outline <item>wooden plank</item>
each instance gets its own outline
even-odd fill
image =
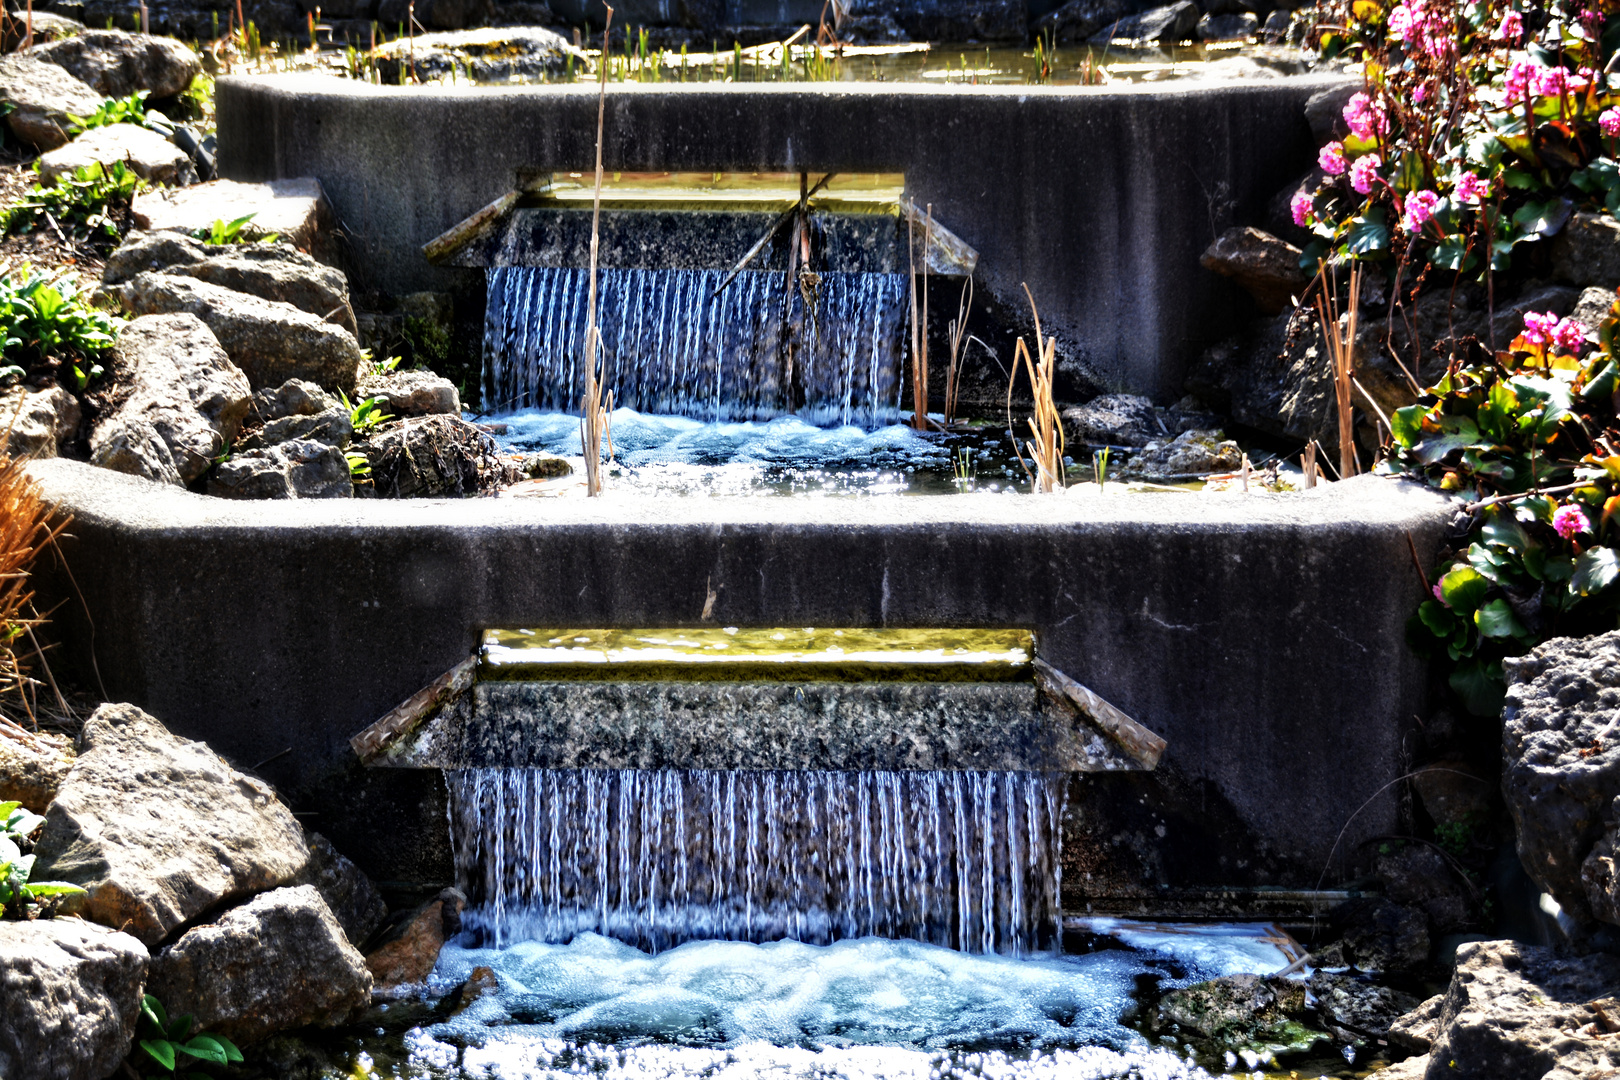
[[[506,193],[424,245],[422,251],[429,262],[436,265],[485,233],[511,210],[523,193],[517,189]]]
[[[1133,719],[1069,676],[1037,657],[1033,662],[1037,684],[1048,697],[1096,726],[1112,739],[1128,754],[1149,770],[1156,767],[1167,745],[1165,740]]]
[[[363,763],[368,763],[387,750],[389,746],[414,731],[472,685],[476,671],[477,655],[461,662],[351,739],[351,746]]]
[[[930,242],[923,257],[930,272],[950,276],[971,276],[977,264],[978,252],[934,218],[930,223],[927,214],[909,198],[902,198],[898,205],[903,218],[912,222],[914,236],[921,236],[926,225]]]

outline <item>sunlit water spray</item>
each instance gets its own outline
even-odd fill
[[[619,406],[710,421],[757,420],[792,414],[815,425],[877,426],[898,417],[907,282],[904,274],[823,272],[808,295],[779,272],[745,271],[721,291],[725,270],[605,269],[598,272],[599,316],[605,385]],[[582,348],[589,288],[589,271],[577,268],[496,267],[488,269],[485,335],[485,403],[492,410],[577,410],[583,389]]]
[[[794,772],[480,769],[450,773],[458,879],[470,898],[469,929],[477,941],[498,946],[518,941],[566,942],[589,930],[654,952],[701,938],[761,942],[790,938],[811,945],[868,936],[920,941],[967,951],[1018,956],[1054,949],[1059,939],[1063,781],[1016,772]]]

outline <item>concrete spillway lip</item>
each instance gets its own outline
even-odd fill
[[[1405,642],[1405,623],[1423,597],[1417,562],[1431,566],[1458,504],[1416,484],[1370,477],[1286,495],[1117,494],[675,498],[610,491],[604,499],[336,500],[246,503],[211,498],[64,459],[30,464],[46,498],[75,519],[59,548],[71,579],[49,558],[35,567],[41,610],[50,609],[62,667],[229,755],[325,815],[326,826],[376,848],[384,878],[400,824],[370,826],[332,778],[355,766],[350,737],[472,653],[486,628],[521,626],[712,626],[1011,627],[1034,631],[1042,655],[1169,743],[1155,772],[1096,773],[1086,789],[1105,801],[1121,782],[1140,783],[1127,802],[1167,829],[1164,843],[1193,869],[1161,871],[1170,885],[1204,885],[1218,875],[1200,864],[1215,836],[1246,835],[1280,862],[1266,884],[1310,885],[1330,852],[1400,828],[1398,798],[1387,785],[1405,771],[1405,739],[1429,706],[1427,668]],[[372,769],[402,782],[432,770]]]

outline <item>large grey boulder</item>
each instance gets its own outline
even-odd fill
[[[130,383],[114,410],[99,420],[90,437],[92,461],[165,482],[189,483],[208,469],[214,459],[235,440],[249,406],[251,390],[246,376],[233,364],[209,328],[193,314],[145,315],[126,324],[113,349],[114,368]],[[127,453],[131,442],[149,444],[153,436],[164,445],[166,464],[151,466]]]
[[[38,163],[42,181],[50,183],[81,168],[98,163],[107,168],[117,162],[124,162],[141,178],[155,184],[182,185],[192,183],[196,178],[194,164],[191,157],[157,132],[135,124],[121,123],[92,129],[42,156]]]
[[[1163,421],[1151,400],[1143,396],[1126,394],[1105,394],[1081,405],[1066,407],[1060,414],[1069,439],[1083,444],[1133,447],[1143,446],[1152,441],[1170,437],[1173,433]]]
[[[147,949],[132,936],[74,918],[0,921],[0,1076],[8,1080],[91,1080],[112,1075],[130,1051],[139,1015],[141,996],[149,961]]]
[[[1620,222],[1605,212],[1579,212],[1572,215],[1561,232],[1552,239],[1550,246],[1551,267],[1553,275],[1559,280],[1575,286],[1595,286],[1611,288],[1620,282]]]
[[[1242,466],[1243,454],[1237,443],[1224,438],[1224,433],[1218,430],[1191,430],[1179,434],[1172,439],[1150,441],[1139,453],[1133,455],[1121,471],[1122,475],[1152,479],[1177,479],[1232,471]]]
[[[1607,831],[1605,821],[1620,785],[1620,630],[1590,638],[1555,638],[1504,664],[1508,685],[1503,714],[1503,794],[1516,828],[1518,856],[1528,875],[1578,923],[1588,923],[1595,917],[1582,876],[1582,865]]]
[[[234,364],[241,368],[254,388],[277,387],[290,378],[306,379],[330,390],[353,392],[362,353],[354,336],[343,328],[285,302],[268,300],[204,281],[165,272],[145,272],[119,287],[124,309],[136,315],[187,312],[207,323]]]
[[[1178,0],[1178,2],[1124,17],[1094,35],[1091,40],[1100,44],[1120,42],[1138,46],[1187,40],[1194,36],[1200,15],[1197,5],[1188,0]]]
[[[159,944],[179,926],[225,902],[284,885],[304,872],[309,856],[301,826],[268,786],[231,768],[204,744],[178,739],[153,718],[130,704],[103,704],[87,722],[79,738],[79,755],[46,815],[46,822],[35,848],[35,877],[78,883],[89,891],[81,909],[88,919],[126,930],[150,947]]]
[[[42,813],[58,792],[73,764],[73,754],[70,741],[64,736],[45,731],[31,732],[0,717],[0,802],[16,801],[35,814]]]
[[[341,406],[341,399],[327,393],[318,386],[305,380],[291,379],[274,389],[263,389],[254,394],[251,412],[259,421],[267,422],[291,416],[314,416]]]
[[[201,56],[178,40],[146,34],[134,34],[116,30],[90,29],[34,49],[32,55],[62,68],[104,97],[125,98],[142,89],[157,99],[183,93],[201,69]]]
[[[1617,298],[1616,289],[1612,287],[1587,287],[1581,291],[1569,317],[1585,326],[1589,331],[1595,334],[1603,322],[1608,316]]]
[[[58,66],[41,59],[34,53],[0,56],[0,103],[13,106],[4,119],[12,131],[20,140],[42,150],[51,150],[68,142],[72,116],[84,116],[92,113],[102,104],[103,96]]]
[[[1206,1037],[1232,1041],[1265,1040],[1278,1037],[1289,1020],[1307,1013],[1306,984],[1288,978],[1240,974],[1214,979],[1172,991],[1158,1005],[1158,1026],[1173,1024]],[[1291,1038],[1283,1037],[1278,1041],[1291,1042]]]
[[[379,928],[388,914],[387,907],[370,879],[351,861],[342,854],[320,833],[312,833],[309,837],[310,860],[300,884],[314,885],[351,944],[359,947]]]
[[[1302,251],[1291,244],[1259,229],[1248,227],[1235,227],[1221,234],[1202,255],[1201,262],[1205,268],[1231,278],[1253,297],[1259,309],[1266,314],[1277,314],[1292,306],[1291,298],[1302,295],[1311,278],[1298,266]],[[1217,16],[1223,19],[1237,16]]]
[[[312,439],[293,439],[236,454],[218,465],[209,480],[208,494],[221,497],[247,499],[312,498],[348,498],[353,496],[353,483],[347,458],[342,448]]]
[[[282,241],[320,257],[328,250],[333,214],[317,179],[305,177],[254,183],[219,180],[178,189],[157,189],[136,194],[130,215],[138,228],[148,231],[174,231],[189,235],[209,230],[216,221],[230,222],[252,214],[251,228],[267,233],[275,233]]]
[[[458,889],[448,887],[413,910],[393,913],[370,943],[365,962],[380,990],[422,984],[434,968],[443,945],[459,933],[466,898]]]
[[[1254,37],[1259,33],[1260,25],[1258,17],[1249,11],[1223,14],[1205,14],[1198,21],[1195,32],[1197,37],[1206,41],[1243,41]]]
[[[269,421],[264,427],[243,438],[236,448],[240,451],[255,450],[295,440],[309,440],[341,449],[348,446],[353,436],[353,427],[350,411],[339,405],[314,415],[291,415]]]
[[[105,285],[120,285],[147,271],[162,271],[189,277],[268,300],[286,303],[356,333],[356,325],[345,274],[318,261],[287,243],[261,243],[210,245],[173,232],[135,233],[110,256],[102,277]]]
[[[192,1014],[199,1029],[218,1033],[245,1044],[279,1031],[312,1025],[338,1027],[369,1005],[373,981],[369,970],[313,884],[272,890],[228,911],[215,922],[191,928],[154,958],[147,990],[160,999],[171,1014]]]
[[[1458,948],[1456,968],[1442,1004],[1426,1076],[1430,1080],[1564,1080],[1611,1075],[1620,1064],[1620,1039],[1613,1036],[1620,1006],[1613,998],[1620,989],[1620,959],[1600,954],[1578,958],[1559,957],[1550,950],[1506,941],[1468,943]]]
[[[40,458],[57,456],[75,438],[81,419],[81,411],[77,398],[59,386],[43,390],[29,391],[20,388],[11,392],[8,398],[0,399],[0,424],[9,426],[5,449],[10,456]]]
[[[387,497],[437,497],[474,495],[490,484],[516,479],[503,473],[492,438],[458,416],[436,415],[406,419],[388,426],[355,444],[357,450],[367,456],[377,495]]]
[[[1114,24],[1128,13],[1128,6],[1125,0],[1068,0],[1068,2],[1038,18],[1032,28],[1035,34],[1061,44],[1087,40],[1104,28]]]
[[[414,42],[396,41],[379,47],[375,55],[378,72],[384,83],[398,83],[401,73],[412,66],[418,78],[427,79],[449,74],[453,66],[479,82],[501,82],[515,77],[529,79],[564,71],[570,54],[577,54],[573,46],[557,32],[537,27],[515,27],[417,35]]]
[[[357,400],[378,397],[385,398],[384,411],[395,416],[417,416],[441,414],[460,415],[461,407],[458,390],[450,381],[429,371],[409,370],[377,374],[368,373],[360,378],[357,389]]]

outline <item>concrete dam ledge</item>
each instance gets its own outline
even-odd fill
[[[28,468],[71,524],[59,547],[72,578],[50,557],[37,568],[37,589],[62,647],[52,665],[73,665],[82,683],[138,705],[273,782],[318,830],[365,856],[367,872],[387,880],[442,880],[444,783],[429,769],[367,769],[357,763],[348,739],[470,655],[486,628],[503,626],[1006,627],[1033,631],[1042,656],[1169,743],[1155,770],[1094,772],[1072,783],[1066,853],[1105,842],[1081,832],[1116,824],[1156,837],[1151,861],[1120,866],[1134,889],[1255,884],[1312,887],[1352,809],[1371,799],[1339,842],[1333,877],[1351,874],[1358,842],[1398,827],[1396,792],[1376,793],[1402,772],[1402,738],[1427,707],[1425,664],[1405,645],[1404,626],[1423,593],[1413,556],[1431,563],[1456,504],[1410,482],[1364,478],[1295,495],[1075,494],[1051,497],[970,495],[906,498],[654,498],[239,502],[209,498],[72,461],[46,460]],[[1249,851],[1247,871],[1212,863],[1216,849]]]
[[[1203,345],[1237,330],[1254,307],[1234,283],[1200,267],[1199,255],[1230,226],[1266,221],[1272,198],[1312,167],[1317,149],[1303,110],[1310,95],[1345,82],[1344,76],[1298,76],[1256,81],[1195,81],[1091,87],[934,86],[899,83],[609,84],[603,150],[606,169],[630,171],[815,171],[902,173],[908,199],[926,207],[981,256],[975,276],[983,300],[1020,315],[1029,309],[1020,286],[1029,284],[1069,378],[1169,401],[1180,396],[1186,368]],[[481,271],[428,265],[422,246],[518,186],[521,173],[588,170],[595,152],[596,90],[593,86],[385,87],[315,75],[221,77],[217,91],[220,175],[245,182],[315,176],[326,192],[351,247],[351,271],[364,286],[398,294],[427,289],[452,292],[464,318],[483,306]]]

